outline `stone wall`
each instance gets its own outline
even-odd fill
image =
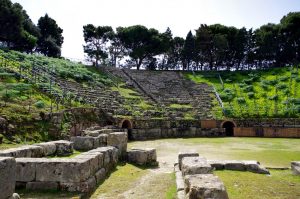
[[[15,190],[16,176],[16,162],[14,158],[10,157],[0,157],[0,197],[1,199],[5,199],[10,198],[13,194]]]
[[[291,138],[300,138],[300,128],[294,128],[274,127],[235,127],[234,130],[234,136],[241,137],[272,137]]]

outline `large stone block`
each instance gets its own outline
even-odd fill
[[[31,157],[42,157],[44,156],[44,152],[42,147],[38,146],[30,145],[26,146],[24,146],[16,148],[13,148],[1,151],[0,154],[0,156],[5,157],[13,157],[17,158],[26,157],[30,158]]]
[[[258,161],[243,161],[244,165],[245,163],[246,170],[254,173],[265,174],[270,174],[270,173],[266,168],[262,167]]]
[[[43,158],[17,158],[16,161],[16,181],[19,182],[26,182],[35,181],[36,173],[36,165],[37,163],[41,163],[46,161],[49,159]]]
[[[68,141],[64,140],[60,140],[51,142],[52,144],[53,142],[56,146],[56,155],[59,156],[67,156],[73,153],[73,142]]]
[[[186,157],[199,157],[199,154],[196,152],[179,152],[178,157],[179,169],[181,169],[182,161],[183,158]]]
[[[30,182],[26,183],[26,189],[29,190],[58,190],[59,186],[60,185],[56,182]]]
[[[41,143],[35,144],[35,145],[43,148],[43,152],[45,156],[51,156],[55,155],[56,151],[56,145],[54,143],[50,142],[44,142],[46,143]]]
[[[5,199],[11,197],[13,194],[15,189],[16,177],[16,162],[14,158],[10,157],[0,157],[0,198],[4,198]]]
[[[103,154],[103,167],[107,169],[108,170],[112,169],[111,168],[116,166],[118,161],[118,149],[110,146],[111,147],[100,147],[96,149],[91,150],[87,153],[92,153],[99,152]]]
[[[94,149],[94,142],[95,138],[93,137],[88,136],[82,137],[83,136],[78,136],[76,137],[71,137],[71,142],[75,143],[74,144],[74,148],[75,150],[86,151]]]
[[[225,169],[228,170],[242,171],[246,171],[246,166],[244,162],[243,161],[231,160],[227,160],[229,161],[225,161]]]
[[[127,142],[128,138],[127,137],[127,133],[125,132],[114,132],[116,133],[112,133],[108,134],[107,141],[107,145],[109,146],[113,146],[117,148],[118,149],[118,153],[120,158],[125,158],[127,149]]]
[[[292,163],[291,161],[291,165],[292,173],[295,175],[300,175],[300,161],[293,161]]]
[[[225,169],[225,161],[219,160],[208,160],[208,162],[211,166],[217,170],[221,170]]]
[[[85,152],[87,153],[83,153],[75,157],[75,159],[81,159],[89,161],[90,168],[91,174],[92,175],[93,175],[101,168],[100,165],[100,158],[104,155],[100,153],[96,154],[97,153],[89,153]]]
[[[142,149],[132,148],[131,150],[127,152],[127,158],[128,162],[130,162],[139,165],[152,165],[154,166],[158,164],[157,160],[156,149],[150,148],[146,148]]]
[[[60,183],[60,188],[62,191],[77,192],[89,193],[89,192],[93,191],[93,190],[96,186],[96,180],[94,176],[90,177],[90,178],[83,182],[75,182],[77,183],[71,182],[66,182]]]
[[[222,181],[216,176],[212,174],[197,174],[195,175],[188,175],[184,177],[185,187],[186,199],[228,199],[228,195],[224,185]]]
[[[106,177],[106,172],[105,168],[102,168],[98,171],[97,171],[95,175],[97,184],[98,184],[103,181]]]
[[[87,159],[76,159],[74,158],[70,159],[54,158],[52,159],[46,159],[46,160],[42,162],[38,162],[36,165],[36,181],[47,182],[80,182],[84,181],[89,178],[90,174],[91,174],[90,167],[90,161]]]
[[[200,174],[208,174],[213,172],[213,169],[210,164],[208,164],[206,159],[202,157],[184,157],[182,160],[182,165],[181,169],[183,176],[187,175]]]

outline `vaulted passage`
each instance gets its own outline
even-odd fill
[[[121,129],[122,128],[123,129],[127,129],[128,133],[128,139],[131,140],[133,139],[132,134],[132,123],[128,120],[124,120],[122,123]]]
[[[223,123],[222,128],[226,128],[225,129],[226,136],[234,136],[234,127],[235,127],[234,123],[230,121],[227,121]]]

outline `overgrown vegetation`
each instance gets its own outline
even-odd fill
[[[266,117],[264,118],[273,117],[300,117],[300,92],[299,71],[297,67],[286,67],[282,68],[278,68],[266,70],[247,71],[221,72],[199,72],[194,74],[186,73],[185,76],[197,83],[207,83],[215,87],[220,96],[224,105],[223,111],[218,103],[214,103],[214,114],[216,118],[228,117],[237,118],[245,118],[252,117],[259,118]]]

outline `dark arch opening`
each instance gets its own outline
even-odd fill
[[[234,127],[235,127],[234,123],[230,121],[227,121],[223,123],[222,128],[225,128],[225,132],[226,136],[234,136]]]
[[[128,134],[128,138],[129,140],[133,140],[132,133],[132,125],[130,121],[128,120],[124,120],[122,123],[122,129],[127,129]]]

